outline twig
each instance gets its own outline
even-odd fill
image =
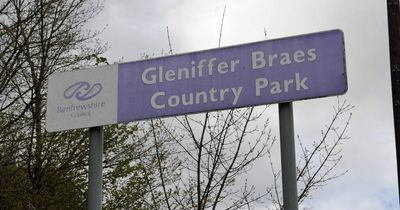
[[[264,32],[265,40],[267,40],[267,32],[266,28],[264,28]]]
[[[224,20],[226,9],[226,5],[225,3],[223,14],[221,23],[220,28],[219,38],[218,47],[219,47],[221,46],[222,32]]]
[[[167,33],[169,48],[169,54],[172,55],[173,53],[171,42],[169,31],[168,26],[166,27],[167,31]]]

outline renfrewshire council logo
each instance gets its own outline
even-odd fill
[[[92,85],[88,82],[84,81],[80,81],[72,85],[65,89],[64,94],[64,98],[67,99],[71,99],[69,98],[75,97],[77,100],[82,101],[90,99],[94,97],[100,93],[102,89],[102,85],[100,83],[96,83]]]
[[[88,117],[90,118],[92,114],[91,111],[102,108],[106,106],[106,101],[91,101],[85,102],[90,99],[95,99],[96,96],[100,94],[103,89],[102,84],[98,83],[94,83],[93,85],[86,81],[80,81],[69,86],[64,90],[63,97],[69,101],[71,101],[71,103],[59,106],[57,106],[57,114],[69,114],[71,118],[77,118]],[[76,104],[73,99],[74,99],[78,100]]]

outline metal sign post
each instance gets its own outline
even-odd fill
[[[280,136],[281,158],[282,177],[283,195],[283,210],[298,210],[297,191],[296,163],[295,150],[294,132],[293,113],[292,102],[285,103],[279,103],[279,118]]]
[[[102,173],[103,167],[102,169],[103,151],[103,126],[98,127],[93,127],[89,129],[90,134],[89,151],[89,175],[88,210],[102,210]]]

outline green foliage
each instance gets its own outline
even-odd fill
[[[56,72],[69,71],[88,65],[108,64],[107,59],[99,55],[107,48],[95,39],[99,32],[83,31],[84,24],[101,11],[102,6],[98,1],[86,0],[48,0],[32,1],[24,0],[18,1],[6,0],[0,2],[0,142],[0,209],[87,209],[88,171],[88,130],[84,129],[53,133],[47,133],[44,128],[47,80],[50,75]],[[148,191],[142,174],[144,166],[137,160],[143,147],[141,142],[145,139],[137,138],[138,126],[132,125],[113,125],[105,128],[104,161],[104,199],[108,208],[133,209],[142,209]]]
[[[49,158],[45,162],[40,174],[40,184],[34,185],[29,176],[28,169],[23,160],[29,156],[22,148],[18,151],[23,154],[12,157],[7,164],[4,160],[0,166],[0,209],[24,209],[34,206],[44,209],[85,209],[87,200],[88,148],[88,129],[80,129],[71,131],[50,134],[46,136],[45,146],[48,150]],[[138,127],[134,124],[127,125],[116,125],[106,126],[104,132],[105,141],[104,146],[104,209],[146,209],[146,202],[148,190],[143,171],[145,166],[136,160],[143,153],[144,145],[143,139],[137,137]],[[6,151],[6,145],[11,150],[13,145],[0,144],[2,151]],[[15,139],[10,138],[10,143],[22,138],[17,134]]]
[[[115,125],[107,126],[104,133],[104,137],[106,140],[104,147],[104,160],[105,164],[104,185],[104,189],[106,190],[105,199],[105,209],[145,209],[144,206],[147,190],[142,172],[144,166],[136,161],[141,154],[144,147],[143,139],[137,138],[137,132],[138,128],[136,124],[130,124],[126,125],[122,124],[120,125]]]
[[[29,190],[28,185],[29,180],[22,168],[18,168],[15,164],[13,164],[6,166],[2,166],[0,169],[0,209],[23,209],[27,204],[30,197],[26,192]]]
[[[123,176],[114,177],[114,182],[118,179],[122,187],[118,187],[116,182],[110,190],[110,197],[111,199],[107,201],[105,205],[105,209],[111,209],[109,210],[120,209],[134,209],[141,210],[148,209],[146,206],[146,202],[145,197],[148,191],[147,188],[145,178],[142,172],[144,167],[141,163],[134,166],[124,166],[129,169],[126,174],[125,181],[121,177]]]

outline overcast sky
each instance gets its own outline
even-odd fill
[[[279,0],[165,0],[161,1],[149,0],[106,0],[104,10],[89,26],[94,29],[106,27],[100,38],[109,43],[110,48],[105,55],[110,62],[139,60],[143,53],[158,56],[169,50],[165,27],[169,27],[171,42],[174,53],[182,53],[218,47],[219,30],[224,7],[226,3],[226,13],[223,28],[221,46],[227,46],[264,40],[264,29],[266,29],[268,39],[290,36],[334,29],[340,29],[344,32],[345,40],[347,71],[349,90],[341,99],[356,106],[348,133],[351,139],[343,145],[343,159],[338,170],[349,170],[348,174],[331,182],[321,190],[314,192],[313,199],[306,202],[304,206],[320,210],[376,210],[399,209],[392,110],[386,9],[386,1],[382,0],[334,0],[303,0],[299,1]],[[336,103],[336,97],[294,102],[295,132],[303,139],[317,139],[323,126],[328,123],[332,114],[332,105]],[[266,164],[257,164],[253,171],[249,172],[248,176],[253,178],[261,184],[269,172]],[[273,129],[277,133],[276,105],[270,110],[274,124]]]

